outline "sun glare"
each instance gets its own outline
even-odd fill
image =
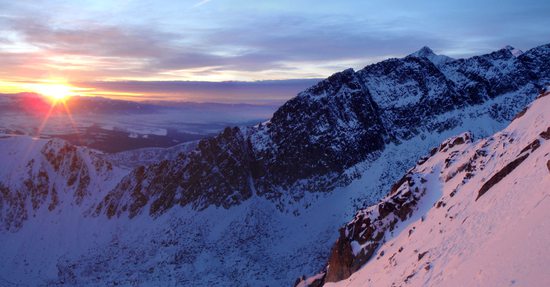
[[[73,93],[72,89],[68,86],[63,85],[59,84],[55,84],[51,85],[46,85],[42,87],[38,90],[38,92],[56,101],[59,101],[64,100],[71,96]]]
[[[33,84],[31,88],[33,91],[46,97],[55,104],[59,102],[63,102],[67,100],[71,96],[75,95],[75,89],[71,86],[62,82],[46,82],[42,84]]]

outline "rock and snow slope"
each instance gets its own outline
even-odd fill
[[[127,171],[114,166],[111,162],[103,159],[100,153],[82,147],[78,147],[59,139],[43,139],[17,135],[3,136],[0,142],[0,230],[15,232],[21,228],[27,219],[35,217],[47,217],[49,213],[55,213],[64,212],[68,209],[76,209],[79,216],[85,213],[107,194]]]
[[[550,227],[547,223],[550,215],[550,92],[540,96],[525,113],[521,113],[508,127],[490,137],[472,142],[469,132],[449,139],[421,160],[398,182],[381,202],[357,213],[354,220],[345,225],[340,231],[340,237],[334,245],[326,272],[299,283],[303,285],[354,286],[549,286],[550,276],[547,270],[550,251],[547,247],[550,239]]]

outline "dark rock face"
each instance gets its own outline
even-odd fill
[[[256,179],[258,193],[269,197],[276,196],[278,188],[289,189],[300,179],[312,179],[306,189],[325,191],[333,187],[333,182],[337,180],[345,169],[365,159],[368,154],[383,149],[385,133],[378,110],[369,93],[362,85],[355,72],[351,69],[334,75],[303,92],[297,97],[289,101],[278,110],[268,124],[260,128],[252,134],[252,141],[259,147],[263,139],[268,138],[269,145],[265,148],[257,148],[256,155],[261,166],[261,172]]]
[[[77,151],[76,146],[66,143],[62,144],[60,147],[60,141],[49,141],[43,148],[41,152],[49,163],[53,168],[55,172],[66,177],[67,178],[66,183],[68,187],[76,187],[74,196],[77,204],[80,204],[89,191],[90,177],[90,173],[84,161]],[[47,180],[48,173],[42,169],[38,175],[39,182],[44,182],[38,187],[42,186],[45,190],[43,194],[48,195],[49,184]],[[29,189],[33,191],[32,183],[29,184]]]
[[[539,80],[540,85],[548,85],[550,82],[550,44],[546,44],[530,50],[521,55],[519,59]]]
[[[22,222],[28,219],[28,213],[26,209],[26,203],[27,197],[23,193],[11,190],[10,188],[0,183],[0,213],[2,216],[2,223],[4,228],[9,231],[14,231],[18,230],[21,226]]]
[[[380,111],[380,115],[390,140],[409,139],[418,133],[418,129],[422,127],[422,123],[425,119],[444,112],[461,107],[465,104],[460,98],[454,88],[454,84],[431,62],[427,58],[408,57],[403,59],[392,59],[376,64],[368,66],[357,73],[364,85],[370,92]]]
[[[488,99],[494,98],[505,93],[515,91],[524,86],[537,84],[538,77],[535,71],[524,64],[523,55],[517,58],[507,49],[502,49],[486,55],[473,57],[466,59],[460,59],[448,64],[442,68],[443,73],[454,78],[458,93],[466,97],[467,101],[472,104],[481,103]]]
[[[483,185],[478,192],[478,197],[477,195],[476,201],[482,196],[492,187],[499,182],[504,178],[522,163],[529,155],[529,153],[526,153],[516,159],[508,164],[496,173],[484,184]]]
[[[253,127],[227,129],[216,137],[202,140],[196,150],[171,160],[136,169],[113,190],[97,208],[96,214],[105,213],[111,216],[129,212],[132,217],[150,203],[149,214],[159,214],[177,204],[184,205],[190,204],[197,210],[211,205],[227,207],[239,203],[255,194],[268,198],[284,209],[283,197],[299,199],[307,192],[328,192],[337,186],[346,185],[356,176],[345,171],[359,163],[376,158],[387,144],[397,144],[425,132],[441,132],[460,125],[460,119],[441,115],[475,105],[487,105],[486,113],[498,121],[509,121],[531,100],[531,96],[543,85],[548,73],[544,68],[550,63],[550,51],[547,45],[535,48],[516,58],[508,48],[469,59],[447,59],[436,66],[423,53],[400,59],[390,59],[367,67],[357,72],[350,69],[333,75],[301,93],[277,110],[270,121]],[[494,100],[511,92],[517,93],[516,97]]]
[[[200,210],[212,205],[221,206],[227,208],[251,197],[253,193],[253,187],[250,181],[254,164],[249,144],[239,128],[226,128],[221,134],[211,139],[201,141],[196,150],[188,154],[181,153],[176,160],[169,161],[165,160],[146,168],[142,166],[136,169],[119,183],[114,191],[110,193],[96,209],[97,214],[105,207],[109,217],[126,212],[132,217],[140,213],[145,206],[150,203],[149,213],[153,215],[160,214],[176,204],[183,205],[191,204],[195,209]]]

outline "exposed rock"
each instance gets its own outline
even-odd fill
[[[520,155],[521,154],[529,150],[532,152],[535,150],[540,147],[540,141],[537,139],[536,139],[520,151]]]
[[[69,188],[76,186],[76,189],[74,195],[76,203],[80,204],[87,195],[89,195],[88,188],[91,180],[90,177],[89,167],[85,163],[82,157],[79,153],[76,146],[60,140],[49,140],[44,146],[41,151],[41,152],[56,172],[66,178],[66,183]]]
[[[333,248],[330,255],[325,280],[327,282],[336,282],[347,278],[367,262],[372,257],[379,246],[384,243],[384,236],[387,231],[392,231],[398,222],[406,220],[412,213],[425,189],[421,187],[423,181],[417,184],[409,173],[403,179],[399,181],[400,185],[395,184],[387,198],[380,203],[358,213],[353,220],[340,230],[340,236]]]
[[[508,164],[492,176],[488,181],[484,183],[478,192],[478,197],[477,195],[476,201],[482,196],[492,187],[499,182],[504,178],[523,162],[530,154],[526,153]]]
[[[418,255],[418,261],[420,261],[428,252],[429,251],[424,251],[426,252],[420,253]]]
[[[350,243],[348,240],[339,240],[335,244],[331,252],[327,274],[325,277],[325,282],[336,282],[343,279],[348,278],[355,271],[360,267],[356,265],[357,260],[354,260],[354,257]],[[369,257],[373,254],[371,253]]]
[[[515,120],[522,117],[527,111],[529,107],[527,107],[525,108],[514,116],[513,120]]]
[[[325,281],[325,273],[320,273],[321,276],[317,276],[317,278],[310,278],[309,280],[303,276],[301,278],[297,279],[294,285],[294,287],[322,287]],[[306,282],[309,281],[311,282]]]
[[[52,139],[38,143],[37,156],[20,165],[21,182],[14,181],[8,186],[0,181],[0,188],[3,192],[0,196],[0,219],[4,224],[0,227],[12,231],[17,231],[28,218],[44,206],[50,211],[54,211],[59,206],[61,196],[80,206],[84,200],[92,194],[92,172],[101,176],[97,179],[102,182],[111,177],[110,173],[113,168],[110,163],[97,157],[94,153],[77,147],[59,139]],[[85,156],[92,164],[88,165]]]
[[[171,161],[165,160],[148,167],[142,166],[136,169],[128,176],[123,179],[117,186],[96,208],[97,215],[105,208],[106,214],[110,217],[126,212],[132,217],[142,212],[143,207],[151,203],[149,213],[153,215],[158,215],[177,204],[182,205],[192,204],[198,211],[211,205],[222,206],[227,208],[252,196],[254,186],[251,183],[253,171],[251,168],[253,164],[249,146],[239,128],[226,128],[223,133],[211,139],[201,141],[195,151],[189,154],[180,154],[176,160]]]

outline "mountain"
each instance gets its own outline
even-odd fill
[[[84,200],[77,202],[74,189],[63,180],[56,187],[57,193],[63,194],[63,205],[50,212],[46,208],[54,186],[49,184],[46,198],[35,211],[30,200],[12,201],[10,195],[22,191],[26,164],[33,159],[43,165],[51,179],[58,173],[41,151],[48,140],[8,135],[2,141],[14,151],[2,153],[1,170],[10,171],[12,162],[19,165],[17,172],[3,172],[0,181],[9,191],[0,195],[1,215],[21,209],[19,224],[5,228],[13,219],[1,217],[5,224],[0,232],[0,250],[3,260],[0,264],[0,282],[37,285],[137,285],[141,284],[158,285],[290,285],[299,276],[319,271],[325,264],[334,241],[338,238],[337,229],[361,208],[378,202],[392,185],[427,150],[449,137],[469,130],[474,139],[488,136],[505,127],[519,111],[534,99],[549,77],[550,44],[532,49],[517,57],[506,49],[466,59],[457,59],[438,65],[421,55],[383,61],[358,71],[346,70],[335,74],[300,93],[278,109],[270,120],[249,127],[229,127],[215,136],[165,152],[145,150],[122,154],[106,155],[60,141],[59,147],[66,145],[84,159],[88,153],[110,164],[115,171],[107,181],[101,173],[90,177],[90,186],[101,185],[99,189],[86,191]],[[72,162],[73,153],[62,153],[61,159],[53,161]],[[75,170],[80,179],[85,172],[69,165],[68,170]],[[17,144],[16,139],[32,143],[28,145]],[[19,156],[32,150],[28,159]],[[38,174],[31,179],[39,182]]]
[[[348,172],[357,165],[375,159],[390,145],[399,145],[418,136],[422,137],[469,125],[468,121],[476,121],[483,118],[486,123],[496,122],[503,124],[530,102],[542,86],[541,77],[535,72],[537,64],[531,64],[529,55],[540,54],[539,61],[546,63],[550,61],[549,45],[536,48],[516,58],[507,48],[486,55],[452,61],[438,67],[425,56],[427,48],[423,52],[400,59],[391,59],[369,66],[357,72],[350,69],[336,74],[301,93],[276,111],[270,121],[253,127],[241,128],[227,128],[217,136],[200,142],[195,150],[179,158],[137,170],[111,193],[97,211],[109,215],[119,215],[134,206],[129,216],[142,212],[158,214],[174,206],[191,204],[195,209],[200,210],[212,205],[228,208],[250,198],[255,194],[277,202],[279,209],[284,210],[285,197],[292,197],[292,201],[300,200],[306,192],[328,192],[339,186],[346,186],[364,170],[353,173]]]
[[[404,284],[412,286],[502,286],[507,285],[544,286],[550,283],[550,276],[544,267],[550,255],[545,243],[550,238],[550,227],[544,224],[550,214],[550,189],[550,115],[547,110],[550,105],[550,93],[546,91],[527,110],[523,112],[505,129],[487,138],[473,141],[471,134],[465,133],[447,140],[424,157],[400,179],[380,202],[358,212],[352,220],[340,229],[340,235],[333,248],[324,272],[301,282],[297,285],[325,286],[396,286]]]

